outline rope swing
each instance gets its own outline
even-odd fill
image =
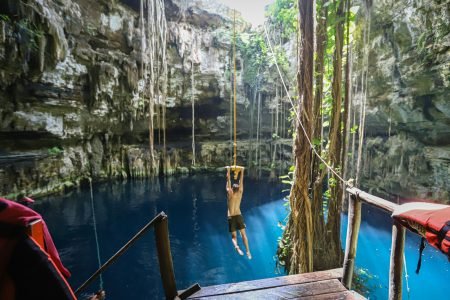
[[[237,92],[236,88],[237,84],[236,67],[236,11],[234,11],[233,16],[233,103],[233,123],[234,131],[233,154],[233,163],[231,169],[234,173],[234,178],[236,181],[241,170],[237,165]]]
[[[234,98],[234,149],[234,154],[233,156],[234,160],[234,164],[232,165],[236,166],[237,158],[237,142],[236,135],[237,137],[236,125],[236,121],[237,117],[236,110],[237,103],[236,96],[236,82],[237,84],[236,75],[236,30],[235,26],[236,18],[236,12],[234,11],[233,32],[233,63],[234,67],[233,86],[234,92],[233,90]]]

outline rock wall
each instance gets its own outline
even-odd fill
[[[355,100],[360,104],[362,98],[361,81],[363,38],[363,28],[368,19],[365,7],[369,6],[370,22],[370,37],[367,45],[369,49],[366,138],[364,152],[365,157],[362,184],[376,191],[400,196],[400,198],[417,198],[450,201],[450,13],[448,1],[435,0],[431,1],[384,1],[361,1],[360,13],[356,33],[356,41],[355,70],[356,77],[353,82],[355,93]]]
[[[140,96],[141,44],[139,36],[139,1],[129,0],[118,1],[98,0],[4,0],[0,5],[0,195],[23,193],[38,195],[78,185],[84,178],[141,177],[150,175],[148,156],[148,114],[144,99]],[[155,131],[158,165],[167,165],[167,172],[188,171],[192,160],[191,141],[191,93],[195,95],[197,164],[199,168],[213,169],[230,163],[229,125],[230,121],[230,72],[232,11],[211,1],[192,1],[165,0],[168,23],[168,50],[169,72],[168,98],[166,103],[168,152],[166,162],[161,161],[161,125],[157,122]],[[249,126],[249,104],[242,80],[243,60],[238,52],[238,137],[240,141],[248,138]],[[262,135],[265,140],[260,154],[263,166],[269,165],[272,159],[271,118],[268,100],[263,99],[262,119]],[[278,147],[276,163],[280,170],[287,167],[290,157],[290,142],[279,142],[284,146]],[[248,158],[255,150],[254,142],[241,142],[239,146],[239,162],[250,165]],[[250,28],[238,15],[237,30],[241,32]],[[193,70],[194,86],[190,83]]]

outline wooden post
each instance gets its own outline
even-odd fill
[[[166,298],[167,299],[173,299],[177,296],[178,292],[177,291],[174,272],[170,246],[167,215],[163,213],[163,217],[155,226],[155,237],[156,243],[161,276]]]
[[[402,283],[403,261],[403,257],[405,237],[405,229],[398,221],[394,220],[392,231],[392,240],[390,262],[389,287],[389,300],[402,300]]]
[[[346,242],[345,255],[343,267],[343,275],[342,282],[345,287],[349,290],[351,289],[353,275],[356,255],[358,238],[361,220],[361,202],[358,197],[354,195],[350,195],[349,200],[348,221]]]

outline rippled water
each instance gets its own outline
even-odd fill
[[[282,230],[276,225],[286,217],[281,191],[284,187],[264,180],[258,181],[246,179],[242,209],[247,226],[249,241],[253,256],[251,261],[235,253],[229,236],[226,215],[225,179],[216,175],[176,176],[162,180],[118,182],[95,184],[93,188],[101,256],[103,263],[120,248],[123,244],[160,211],[165,211],[169,218],[170,237],[177,287],[183,289],[196,282],[202,286],[279,276],[274,259],[278,239]],[[33,208],[42,213],[48,224],[64,263],[73,272],[70,282],[75,289],[94,272],[98,266],[89,189],[83,189],[64,196],[51,196]],[[158,299],[164,297],[160,278],[153,232],[151,231],[103,274],[104,286],[109,299]],[[373,208],[364,207],[358,248],[357,265],[369,270],[372,278],[369,282],[371,299],[386,299],[389,267],[389,255],[391,240],[391,221],[389,216]],[[420,275],[414,274],[417,261],[419,238],[408,233],[405,248],[406,263],[409,275],[410,299],[450,299],[444,295],[450,279],[450,265],[445,257],[429,246],[425,250]],[[97,279],[88,291],[96,291],[100,285]],[[343,215],[343,232],[345,236],[347,218]],[[404,299],[408,299],[405,282]]]

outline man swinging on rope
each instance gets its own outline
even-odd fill
[[[243,187],[244,167],[237,166],[233,168],[234,172],[238,174],[240,171],[240,178],[238,183],[231,185],[230,172],[231,167],[227,167],[227,179],[226,188],[227,196],[228,216],[229,232],[231,232],[232,240],[234,246],[236,250],[240,255],[244,254],[238,245],[237,238],[237,230],[239,230],[246,249],[247,258],[251,259],[252,257],[249,248],[248,241],[245,230],[246,227],[240,208],[243,192]]]

